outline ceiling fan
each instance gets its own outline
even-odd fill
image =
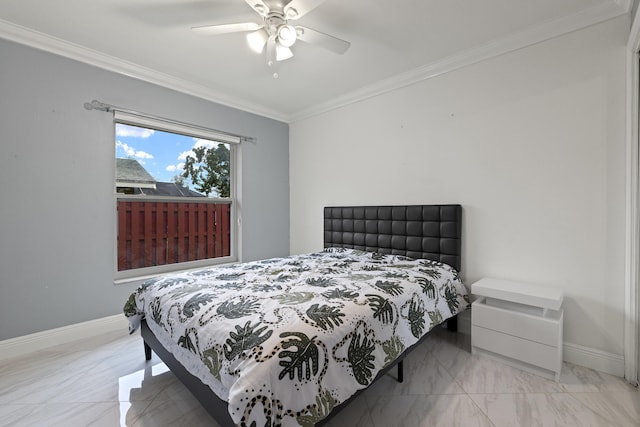
[[[290,21],[297,20],[324,2],[326,0],[245,0],[250,7],[262,17],[262,24],[251,22],[223,24],[193,27],[192,30],[205,35],[215,35],[239,32],[248,32],[247,40],[252,50],[261,53],[266,49],[266,64],[274,70],[274,78],[279,77],[275,71],[276,63],[294,57],[291,48],[298,40],[311,44],[315,44],[335,53],[344,54],[350,46],[349,42],[307,27],[290,25]]]

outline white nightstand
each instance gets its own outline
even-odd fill
[[[471,292],[479,298],[473,302],[471,313],[472,320],[471,333],[472,352],[484,354],[500,360],[518,368],[554,379],[558,381],[562,365],[563,321],[563,312],[562,308],[563,294],[561,290],[504,280],[485,278],[471,284]]]

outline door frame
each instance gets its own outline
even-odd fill
[[[640,8],[635,11],[626,49],[627,67],[627,129],[626,158],[627,162],[626,173],[626,206],[625,277],[625,305],[624,350],[625,379],[634,385],[639,383],[638,368],[640,361],[640,332],[638,312],[640,305],[639,279],[640,255],[640,211],[639,207],[640,175],[639,141],[640,99],[640,16],[638,12]]]

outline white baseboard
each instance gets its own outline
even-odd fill
[[[124,315],[121,314],[107,317],[70,325],[58,328],[9,339],[0,341],[0,360],[8,359],[37,351],[43,350],[54,346],[88,338],[105,333],[116,331],[122,331],[126,333],[128,326],[128,322]]]
[[[564,361],[589,368],[615,376],[624,377],[625,369],[623,356],[575,344],[565,342],[563,346],[563,357]]]

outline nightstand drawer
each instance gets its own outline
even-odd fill
[[[558,348],[554,346],[550,346],[531,341],[480,327],[472,324],[472,346],[477,348],[484,349],[497,354],[508,357],[552,371],[559,372],[561,362],[558,357]]]
[[[554,347],[558,347],[561,334],[562,323],[560,320],[562,317],[562,311],[548,311],[548,317],[511,310],[487,304],[485,298],[480,298],[473,303],[471,312],[472,316],[472,324],[487,329],[522,338],[528,340]]]

